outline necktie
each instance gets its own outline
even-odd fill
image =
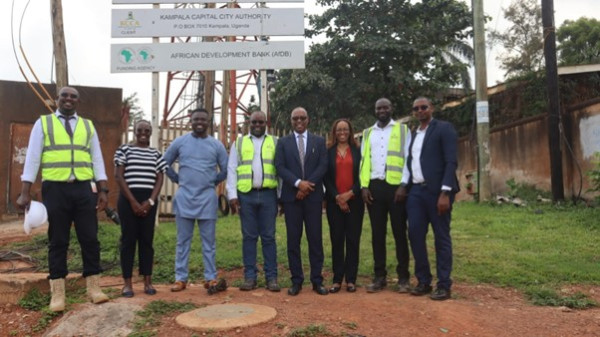
[[[304,162],[305,158],[304,141],[303,136],[301,133],[298,137],[298,147],[300,160],[302,171],[303,176],[304,174]]]
[[[65,121],[64,126],[67,133],[69,134],[70,138],[73,138],[73,132],[69,120],[75,117],[71,116],[65,116],[61,115],[60,118],[63,118]]]

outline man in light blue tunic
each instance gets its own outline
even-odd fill
[[[189,272],[188,267],[191,244],[195,224],[197,220],[202,244],[202,250],[204,267],[205,287],[210,295],[225,290],[227,286],[224,279],[217,280],[215,231],[217,216],[218,199],[215,188],[220,182],[226,179],[228,158],[226,150],[222,143],[208,135],[209,115],[205,109],[200,108],[192,111],[191,120],[192,132],[174,140],[164,154],[164,158],[169,166],[167,173],[168,177],[180,186],[174,196],[173,210],[176,216],[177,236],[175,271],[175,283],[170,291],[176,292],[184,290],[187,285]],[[177,173],[172,166],[176,159],[179,163],[179,168]]]

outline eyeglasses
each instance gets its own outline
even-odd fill
[[[266,123],[266,121],[262,120],[252,120],[250,123],[254,125],[262,125]]]
[[[411,109],[416,112],[420,110],[419,109],[423,111],[425,111],[430,107],[427,105],[422,105],[418,106],[415,106]]]
[[[291,118],[293,119],[291,120],[296,121],[306,121],[307,119],[307,117],[305,116],[296,116]]]
[[[335,132],[338,133],[348,132],[351,131],[347,128],[339,128],[341,129],[336,129]]]
[[[61,93],[60,96],[64,98],[78,99],[78,95],[77,94]]]

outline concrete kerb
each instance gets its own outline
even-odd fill
[[[49,293],[49,282],[47,279],[48,273],[15,273],[13,274],[0,274],[0,303],[6,303],[15,304],[31,290],[36,289],[43,293]],[[85,281],[80,274],[71,274],[67,276],[66,283],[67,291],[71,291],[85,286]]]

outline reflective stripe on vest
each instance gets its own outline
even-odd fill
[[[392,129],[388,143],[388,147],[386,159],[386,165],[385,170],[386,174],[385,178],[386,182],[392,185],[399,185],[401,181],[404,164],[404,158],[405,152],[404,150],[407,130],[407,126],[401,123],[397,123],[392,126]],[[363,131],[363,151],[360,169],[360,183],[362,188],[366,188],[369,187],[371,176],[371,156],[370,139],[372,128],[371,127]]]
[[[252,180],[253,176],[252,167],[252,163],[254,155],[254,146],[250,137],[246,137],[240,136],[236,141],[236,148],[238,152],[237,183],[237,189],[241,192],[245,193],[250,191],[252,187]],[[277,138],[266,134],[261,149],[261,160],[263,171],[263,177],[262,188],[277,188],[277,181],[276,170],[274,164],[274,159]]]
[[[44,144],[41,163],[42,175],[42,180],[55,181],[67,181],[73,173],[78,180],[90,180],[94,177],[92,161],[90,149],[91,140],[94,133],[94,129],[92,124],[89,120],[79,117],[73,135],[73,140],[68,134],[63,124],[54,113],[42,117],[41,119],[44,136]]]

